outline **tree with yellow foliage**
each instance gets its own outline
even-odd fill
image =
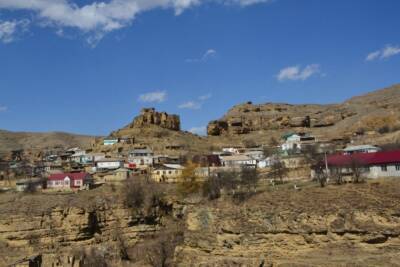
[[[177,189],[178,193],[179,193],[184,196],[185,196],[198,192],[201,186],[201,181],[200,183],[199,179],[196,174],[196,169],[199,165],[192,163],[194,162],[189,162],[185,165],[185,169],[182,171],[182,175],[178,178]]]

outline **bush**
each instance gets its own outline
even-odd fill
[[[217,177],[211,177],[205,182],[204,183],[202,189],[203,193],[204,194],[202,195],[210,200],[218,199],[221,195],[222,184],[221,183],[219,178]]]
[[[228,171],[220,173],[218,177],[211,177],[204,183],[202,188],[203,196],[208,198],[209,200],[218,199],[221,195],[221,191],[224,190],[229,194],[235,199],[237,197],[242,198],[238,195],[243,194],[247,195],[251,194],[251,188],[255,193],[259,177],[256,169],[248,168],[243,168],[240,173],[233,171]],[[241,186],[247,190],[244,192],[238,192],[238,190]]]
[[[144,186],[144,182],[140,179],[133,179],[135,180],[130,180],[126,183],[124,195],[125,197],[124,202],[125,200],[125,205],[130,208],[135,208],[139,209],[143,206],[145,198]]]
[[[155,210],[160,210],[165,213],[169,213],[170,209],[164,200],[163,185],[150,181],[148,181],[143,178],[138,178],[127,181],[123,190],[124,204],[135,211],[143,212],[147,216],[154,215]]]
[[[133,249],[134,258],[147,266],[160,267],[170,267],[174,266],[173,263],[174,254],[176,246],[182,244],[183,240],[183,231],[177,228],[178,229],[164,230],[154,235],[151,240],[146,240],[142,243],[137,244]]]
[[[386,125],[384,126],[379,128],[378,131],[381,135],[382,134],[389,133],[390,131],[390,127]]]

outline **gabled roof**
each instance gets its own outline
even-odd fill
[[[90,175],[89,174],[85,172],[82,172],[78,173],[65,173],[53,174],[49,176],[48,180],[63,180],[67,177],[68,177],[72,180],[82,180],[86,177]]]
[[[395,163],[400,163],[400,150],[395,150],[393,151],[386,151],[371,153],[357,153],[349,155],[344,155],[340,154],[330,155],[327,157],[328,165],[331,166],[348,166],[353,164],[354,162],[361,165],[379,165]]]

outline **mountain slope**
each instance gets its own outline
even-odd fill
[[[282,104],[270,103],[255,105],[250,102],[238,105],[229,110],[225,116],[218,120],[209,122],[208,131],[209,136],[223,136],[236,139],[239,135],[241,139],[252,137],[256,139],[261,135],[276,136],[289,131],[304,131],[331,138],[350,136],[357,132],[376,131],[395,131],[400,125],[400,85],[394,85],[394,86],[376,91],[360,96],[354,97],[340,104],[324,105],[307,104],[303,105]]]
[[[13,132],[2,130],[0,130],[0,151],[7,151],[21,149],[41,149],[49,147],[54,147],[58,146],[67,148],[76,146],[85,147],[89,147],[94,138],[95,137],[89,136],[72,134],[68,133],[58,132],[38,133],[26,132]]]

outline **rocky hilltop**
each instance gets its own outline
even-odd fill
[[[171,115],[165,112],[158,112],[153,108],[145,108],[141,110],[140,115],[136,117],[132,123],[128,126],[129,128],[142,127],[149,125],[154,125],[159,126],[163,128],[171,130],[178,131],[180,130],[180,117],[177,115]]]
[[[153,108],[143,108],[139,115],[134,118],[132,122],[118,130],[112,132],[109,136],[120,138],[128,138],[135,141],[130,145],[122,144],[106,147],[102,145],[102,140],[98,140],[95,150],[98,151],[118,150],[120,152],[125,152],[137,146],[146,146],[151,148],[157,153],[179,156],[186,155],[192,153],[200,153],[205,151],[209,148],[208,141],[206,138],[198,136],[186,131],[181,131],[180,118],[178,115],[157,111]]]
[[[396,85],[389,88],[380,90],[361,96],[352,98],[344,103],[327,105],[313,105],[315,104],[296,105],[280,103],[253,104],[249,102],[235,106],[222,118],[218,120],[211,121],[208,125],[207,131],[209,136],[231,136],[249,134],[261,131],[275,131],[279,133],[290,130],[301,130],[321,134],[333,136],[334,135],[338,136],[349,135],[361,129],[364,131],[378,131],[385,127],[392,129],[398,127],[400,123],[399,113],[400,109],[400,85]]]

